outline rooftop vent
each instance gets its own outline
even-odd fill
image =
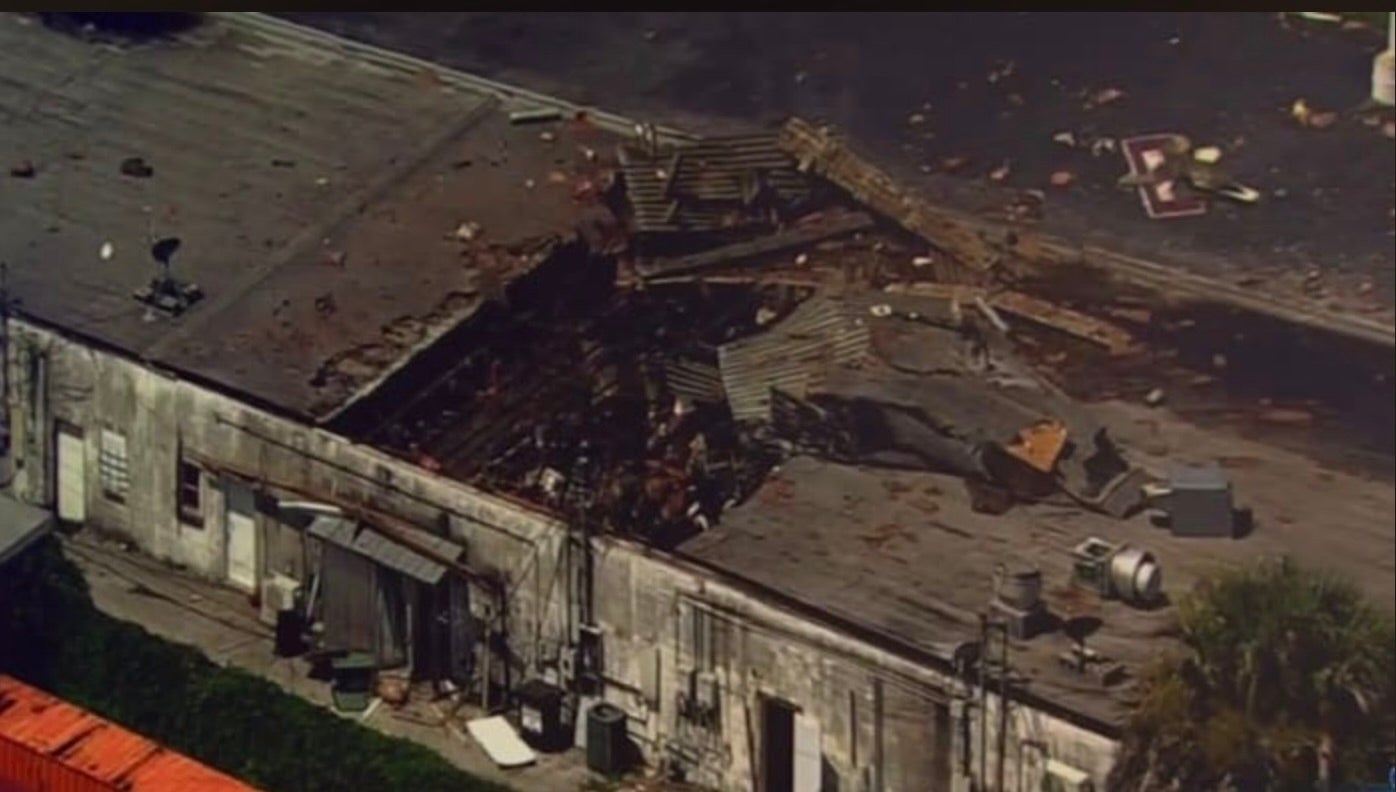
[[[994,596],[991,602],[991,609],[1005,621],[1010,635],[1017,640],[1027,640],[1050,629],[1051,618],[1041,598],[1042,582],[1041,572],[1034,566],[1000,564],[995,568],[994,583]]]
[[[1126,545],[1117,545],[1092,536],[1072,549],[1073,563],[1072,581],[1077,586],[1094,592],[1103,598],[1120,600],[1134,606],[1147,606],[1157,602],[1161,595],[1161,571],[1153,555],[1146,551]]]
[[[168,237],[156,241],[151,248],[151,254],[159,266],[157,273],[148,285],[135,291],[133,297],[150,309],[170,317],[179,316],[204,296],[197,284],[183,282],[173,278],[171,260],[181,245],[179,237]]]

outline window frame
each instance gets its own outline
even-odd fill
[[[125,504],[130,494],[130,463],[128,439],[124,433],[110,427],[101,427],[98,439],[98,471],[99,485],[104,498],[114,503]]]
[[[176,512],[180,524],[192,528],[203,529],[206,524],[204,489],[205,471],[201,466],[181,455],[176,459]],[[192,481],[186,479],[186,474],[192,474]],[[191,493],[193,503],[187,501]]]

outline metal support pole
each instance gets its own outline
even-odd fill
[[[982,790],[987,786],[987,680],[986,675],[989,655],[988,651],[988,623],[986,615],[980,613],[980,649],[978,662],[979,666],[979,712],[980,718],[979,741],[979,770],[976,787]]]
[[[999,724],[997,768],[997,792],[1004,792],[1006,777],[1006,759],[1008,716],[1008,679],[1009,663],[1008,659],[1009,637],[1006,623],[1000,622],[996,625],[999,629],[1001,644],[1001,662],[998,669],[1000,680]]]

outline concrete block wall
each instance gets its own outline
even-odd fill
[[[594,538],[595,615],[604,632],[606,697],[631,715],[632,734],[651,762],[676,752],[688,757],[693,781],[716,788],[746,791],[759,775],[761,708],[765,696],[784,700],[818,723],[826,789],[892,791],[966,789],[959,704],[962,682],[793,613],[683,560],[625,540]],[[569,640],[569,561],[566,526],[554,517],[433,474],[330,433],[272,416],[217,393],[14,319],[11,375],[25,372],[24,355],[41,352],[49,361],[50,416],[86,430],[89,522],[127,535],[143,549],[212,579],[224,578],[226,559],[223,498],[218,476],[204,478],[204,527],[185,526],[177,519],[177,466],[181,453],[282,487],[372,507],[405,522],[446,533],[466,546],[469,564],[501,570],[510,582],[509,617],[511,648],[533,669]],[[1047,715],[1014,705],[1009,718],[1007,789],[1036,789],[1047,756],[1088,771],[1102,783],[1114,756],[1112,741]],[[51,497],[46,446],[26,410],[24,376],[11,376],[10,400],[17,458],[15,491],[37,503]],[[130,493],[123,505],[105,500],[98,485],[98,434],[103,425],[127,435]],[[698,668],[712,672],[721,698],[715,727],[697,726],[678,715],[678,695]],[[711,625],[713,650],[696,659],[693,635],[695,617]],[[990,696],[988,747],[997,747],[997,697]],[[978,718],[971,717],[969,749],[978,751]],[[281,562],[274,550],[260,562],[274,571]],[[1025,740],[1044,747],[1019,751]]]

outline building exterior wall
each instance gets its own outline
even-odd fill
[[[580,551],[571,551],[566,526],[554,517],[433,474],[330,433],[269,415],[228,397],[18,320],[12,320],[9,390],[17,494],[35,503],[51,503],[54,421],[84,429],[89,524],[122,534],[146,551],[211,579],[226,579],[227,553],[224,483],[227,476],[268,483],[279,490],[359,505],[455,539],[465,546],[468,565],[498,570],[507,581],[508,643],[528,674],[558,663],[580,620]],[[944,671],[926,667],[789,611],[685,561],[620,539],[592,538],[595,619],[603,631],[605,698],[629,714],[633,739],[651,762],[675,757],[697,783],[732,790],[756,789],[761,774],[761,710],[766,697],[788,702],[818,728],[824,790],[967,790],[966,764],[977,772],[978,719],[964,716],[965,684]],[[1040,712],[1010,706],[1006,789],[1037,790],[1046,757],[1089,771],[1101,784],[1113,758],[1113,741]],[[300,573],[298,541],[269,514],[259,514],[258,575]],[[123,503],[104,496],[99,463],[102,429],[125,435],[130,483]],[[185,524],[178,518],[178,465],[181,457],[204,464],[202,528]],[[706,721],[687,715],[694,674],[716,695],[715,715]],[[997,696],[989,695],[988,747],[997,747]],[[48,399],[34,399],[34,360],[40,359]]]

